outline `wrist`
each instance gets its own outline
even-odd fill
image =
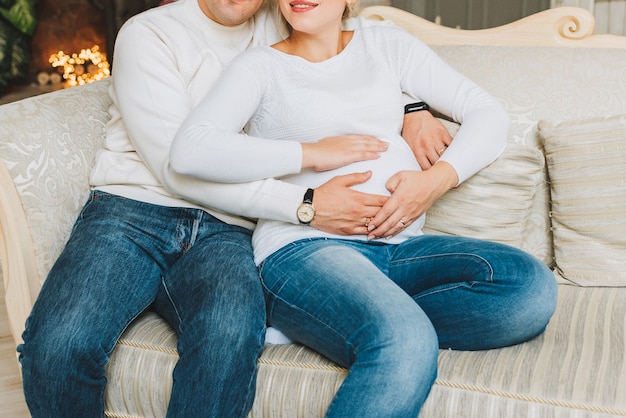
[[[452,165],[448,162],[439,160],[427,171],[433,173],[431,174],[436,175],[440,182],[441,188],[444,189],[444,193],[449,190],[457,186],[459,181],[459,177],[458,174]]]
[[[301,143],[302,161],[301,165],[301,169],[311,168],[312,166],[312,159],[311,155],[313,150],[313,144],[307,143]]]
[[[308,225],[312,222],[315,217],[315,210],[313,205],[314,189],[308,188],[304,195],[302,203],[299,206],[296,214],[300,224],[304,225]]]

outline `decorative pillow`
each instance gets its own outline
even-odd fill
[[[544,159],[543,154],[537,149],[513,142],[509,142],[503,154],[495,161],[456,188],[449,191],[432,206],[427,213],[424,231],[428,233],[465,236],[495,241],[522,248],[525,241],[525,227],[530,216],[535,194],[544,181],[543,177]],[[533,249],[526,249],[531,253]],[[452,128],[448,127],[452,133]]]
[[[582,286],[626,286],[626,115],[607,117],[599,117],[583,120],[556,122],[541,121],[538,126],[544,144],[549,175],[552,205],[552,224],[557,272],[565,279]]]

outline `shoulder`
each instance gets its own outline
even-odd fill
[[[251,48],[243,52],[233,59],[232,63],[240,65],[250,66],[259,65],[264,65],[271,62],[276,59],[274,52],[270,46],[260,46],[258,47]]]
[[[191,27],[197,26],[196,21],[195,11],[189,1],[182,1],[180,0],[164,6],[160,6],[152,8],[133,16],[126,21],[119,30],[118,37],[139,36],[143,34],[152,33],[159,35],[177,33],[187,33]]]
[[[402,40],[413,41],[418,39],[415,36],[409,33],[404,29],[394,25],[373,25],[361,27],[354,29],[362,33],[362,36],[369,38],[379,39],[387,41],[390,40]]]
[[[356,16],[358,17],[353,17],[348,19],[343,22],[343,26],[345,30],[353,30],[359,28],[374,26],[394,26],[393,22],[389,20],[385,20],[379,21],[381,20],[368,19],[361,16]]]
[[[228,65],[224,72],[231,72],[238,77],[245,77],[249,79],[260,80],[265,80],[275,72],[275,67],[280,65],[272,48],[268,46],[262,46],[249,49],[236,56]]]
[[[382,26],[378,25],[359,28],[355,30],[362,39],[365,48],[375,48],[387,54],[391,53],[395,51],[401,53],[407,53],[410,51],[420,51],[429,50],[429,47],[416,37],[400,27],[394,26]]]

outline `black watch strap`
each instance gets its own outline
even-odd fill
[[[413,103],[405,105],[405,114],[425,110],[427,111],[431,109],[430,108],[428,104],[422,101],[422,102]]]
[[[308,188],[304,195],[303,202],[304,203],[312,204],[313,203],[314,189],[310,188]]]

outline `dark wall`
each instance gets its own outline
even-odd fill
[[[43,71],[50,72],[52,68],[48,60],[51,55],[61,50],[68,54],[77,53],[84,49],[90,48],[95,45],[99,45],[100,49],[104,54],[106,47],[103,12],[87,0],[39,0],[37,8],[38,18],[38,26],[32,42],[32,50],[33,58],[31,67],[31,78],[33,79],[38,72]]]

